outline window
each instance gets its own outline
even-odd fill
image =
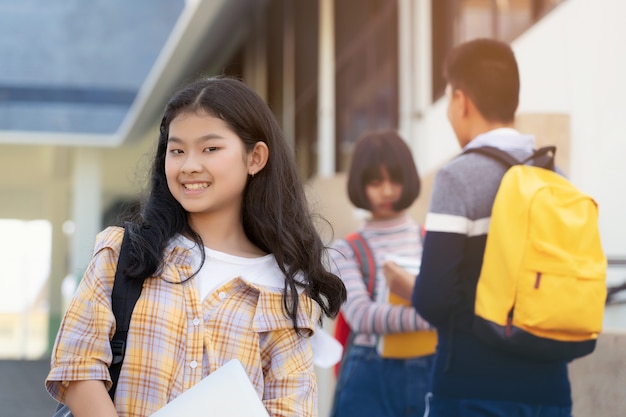
[[[355,140],[367,129],[398,128],[398,35],[397,2],[388,0],[343,0],[335,3],[336,61],[336,106],[337,170],[346,172]]]

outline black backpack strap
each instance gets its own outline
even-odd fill
[[[131,279],[125,274],[128,263],[129,245],[129,228],[125,223],[124,234],[117,266],[112,294],[112,308],[116,322],[116,331],[111,341],[111,345],[113,357],[109,370],[112,381],[112,386],[108,393],[113,400],[125,353],[127,335],[133,310],[142,290],[144,279]]]
[[[532,155],[525,159],[522,163],[525,164],[532,161],[534,166],[540,167],[554,171],[555,169],[555,162],[556,146],[545,146],[535,151]]]
[[[535,151],[527,158],[520,161],[507,152],[495,147],[487,146],[471,148],[465,150],[462,154],[477,153],[493,158],[503,164],[507,169],[515,165],[522,164],[527,164],[531,161],[534,166],[536,166],[552,170],[556,169],[555,168],[554,160],[556,151],[556,146],[549,146],[543,147]]]
[[[507,169],[515,165],[522,164],[522,161],[520,161],[507,152],[495,147],[489,146],[482,146],[484,147],[469,148],[463,151],[463,154],[474,153],[478,153],[492,158],[498,161],[504,165]]]

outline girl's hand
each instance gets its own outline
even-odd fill
[[[392,261],[386,261],[383,265],[383,272],[389,288],[391,292],[407,300],[411,299],[416,277],[411,273],[407,271],[394,262]]]

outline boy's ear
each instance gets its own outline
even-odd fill
[[[268,160],[269,156],[269,149],[266,143],[258,140],[252,150],[248,155],[248,170],[250,175],[253,176],[262,170],[265,166]]]
[[[458,97],[456,97],[459,108],[460,113],[463,117],[467,116],[470,109],[471,100],[462,90],[457,89],[453,93]]]

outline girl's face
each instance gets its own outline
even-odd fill
[[[220,213],[227,213],[238,216],[240,212],[247,179],[251,171],[250,159],[244,148],[242,140],[228,126],[223,120],[206,114],[183,113],[171,120],[165,159],[165,171],[168,187],[174,197],[191,216],[204,216]]]
[[[395,203],[399,200],[402,194],[403,188],[402,184],[394,181],[390,177],[386,167],[381,166],[381,175],[382,179],[372,181],[366,185],[365,190],[367,198],[370,204],[370,210],[374,219],[390,219],[398,216],[403,212],[399,212],[394,209]]]

